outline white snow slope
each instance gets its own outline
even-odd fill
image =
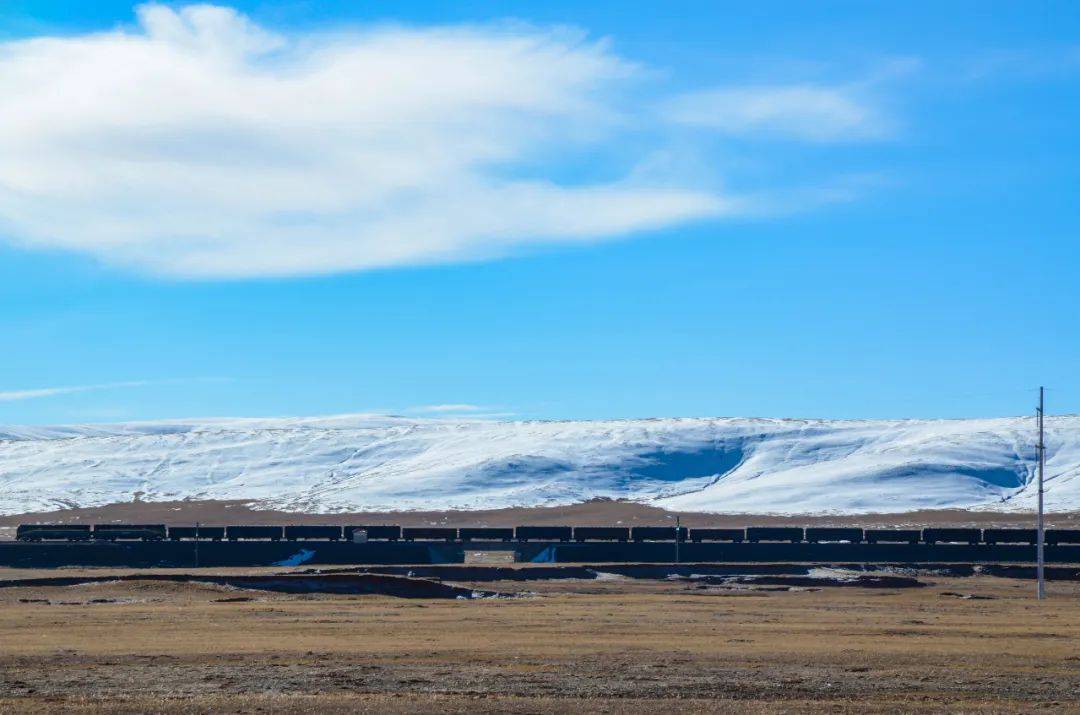
[[[0,514],[131,501],[249,499],[258,507],[307,512],[470,509],[569,504],[599,497],[633,500],[679,510],[732,513],[787,514],[895,512],[927,508],[1032,509],[1033,501],[1033,419],[850,421],[733,418],[507,422],[426,420],[365,415],[320,418],[226,419],[89,426],[0,428]],[[1080,510],[1080,416],[1048,419],[1047,505],[1051,511]]]

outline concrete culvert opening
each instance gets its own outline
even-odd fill
[[[503,564],[512,564],[519,561],[519,556],[517,552],[512,550],[466,549],[464,555],[464,564],[477,564],[481,565],[486,564],[496,565]]]

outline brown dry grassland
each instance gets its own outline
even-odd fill
[[[751,525],[770,525],[821,526],[825,525],[899,528],[933,526],[1014,527],[1034,527],[1034,515],[1029,513],[957,510],[929,510],[890,514],[791,516],[673,512],[640,503],[600,499],[587,502],[563,506],[466,511],[361,512],[329,514],[309,514],[257,509],[251,501],[214,501],[128,502],[95,507],[62,509],[54,511],[0,516],[0,538],[13,538],[15,526],[20,523],[100,523],[116,522],[189,525],[198,521],[206,525],[246,524],[377,524],[471,526],[657,524],[673,524],[678,515],[686,526],[737,527]],[[1048,527],[1080,528],[1080,512],[1050,513],[1047,518]]]
[[[464,601],[397,599],[379,596],[284,595],[193,584],[130,582],[0,589],[0,712],[37,712],[490,713],[607,712],[611,713],[992,712],[1080,712],[1080,583],[1051,582],[1051,600],[1037,604],[1030,582],[987,577],[947,578],[923,575],[927,588],[904,590],[841,588],[779,591],[716,587],[684,582],[626,580],[477,583],[484,589],[523,594],[515,598]],[[28,573],[0,569],[0,578],[76,574],[75,569]]]

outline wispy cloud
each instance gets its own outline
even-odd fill
[[[857,141],[883,138],[893,131],[892,121],[876,107],[870,98],[861,93],[858,85],[838,85],[793,84],[765,86],[721,88],[689,93],[667,102],[664,112],[669,121],[706,128],[733,135],[751,134],[816,142]]]
[[[474,420],[504,420],[516,417],[517,413],[503,410],[497,407],[463,403],[450,403],[446,404],[420,405],[407,408],[403,413],[415,415],[430,415],[448,419],[455,418]]]
[[[0,391],[0,402],[8,402],[44,398],[79,393],[144,387],[154,385],[196,382],[212,382],[227,381],[227,378],[193,378],[187,379],[152,380],[129,381],[70,386],[63,386],[4,391]]]
[[[461,404],[441,404],[417,406],[412,407],[407,410],[408,412],[423,413],[455,413],[478,412],[488,409],[478,405],[459,403]]]
[[[1080,43],[1062,46],[1047,46],[1036,49],[1005,49],[991,50],[962,60],[958,76],[964,81],[1001,80],[1013,80],[1028,81],[1072,77],[1080,70]]]
[[[142,387],[153,383],[149,381],[130,381],[126,382],[103,383],[89,385],[54,387],[8,391],[0,392],[0,402],[7,402],[42,398],[77,393],[127,388]]]

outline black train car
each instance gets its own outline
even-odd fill
[[[1047,545],[1071,544],[1080,544],[1080,529],[1048,529],[1044,532]]]
[[[631,539],[636,542],[647,541],[674,541],[676,536],[676,527],[662,526],[636,526],[631,529]],[[679,527],[679,541],[686,541],[688,531],[686,527]]]
[[[515,535],[518,541],[524,542],[532,539],[545,541],[548,540],[555,540],[566,542],[571,540],[573,531],[572,527],[566,526],[518,526],[515,530]]]
[[[97,524],[93,526],[92,537],[95,540],[113,541],[118,540],[134,540],[157,541],[165,539],[167,534],[166,526],[162,524]]]
[[[1036,544],[1038,540],[1037,529],[1003,528],[989,528],[983,530],[983,542],[989,545],[993,545],[999,543],[1013,543]]]
[[[921,532],[916,529],[868,529],[864,531],[864,537],[867,543],[873,544],[880,543],[901,543],[918,544],[921,539]]]
[[[931,545],[939,542],[950,543],[966,543],[970,545],[976,545],[980,542],[982,537],[980,529],[974,528],[927,528],[922,530],[922,538],[925,543]]]
[[[739,543],[743,542],[745,537],[745,533],[743,529],[729,528],[693,528],[690,532],[690,540],[694,542],[711,541],[725,541]]]
[[[329,525],[288,525],[284,527],[284,537],[286,540],[293,541],[300,539],[327,539],[333,541],[337,541],[341,539],[342,535],[342,527]]]
[[[793,543],[798,543],[802,541],[805,533],[801,527],[748,527],[746,530],[746,539],[751,543],[756,543],[760,541],[785,541]]]
[[[16,540],[21,541],[61,540],[74,541],[88,541],[91,537],[91,527],[87,525],[45,524],[19,524],[16,531]]]
[[[403,531],[399,525],[360,525],[358,526],[344,526],[344,538],[348,541],[352,541],[354,532],[359,531],[366,531],[368,540],[386,540],[395,541],[400,539]]]
[[[168,536],[170,540],[177,541],[184,539],[192,539],[220,541],[225,537],[225,527],[217,526],[200,526],[199,527],[191,526],[170,526],[168,529]]]
[[[459,529],[459,536],[462,541],[481,540],[496,541],[494,540],[511,541],[514,539],[514,531],[513,527],[463,527]]]
[[[422,540],[438,540],[453,541],[457,539],[457,529],[445,527],[404,527],[402,530],[402,535],[405,541]]]
[[[616,541],[625,542],[629,540],[630,530],[626,527],[574,527],[573,532],[574,539],[579,542],[590,540],[597,541]]]
[[[806,541],[811,543],[826,542],[849,542],[853,544],[863,542],[863,530],[859,528],[833,527],[807,527],[805,530],[805,537]]]
[[[281,526],[241,525],[231,525],[226,527],[226,538],[231,541],[236,541],[242,539],[256,539],[263,540],[268,539],[272,541],[280,541],[283,535],[283,530]]]

